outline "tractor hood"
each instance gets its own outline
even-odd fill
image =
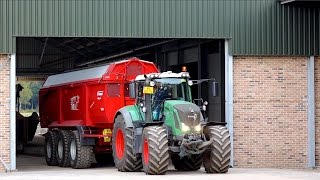
[[[176,112],[174,116],[174,120],[177,121],[183,122],[186,125],[190,127],[193,127],[199,125],[201,120],[202,116],[200,109],[197,105],[186,101],[174,100],[167,100],[166,102],[165,100],[164,106],[169,109],[172,110],[174,109]]]

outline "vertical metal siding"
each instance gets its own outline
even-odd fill
[[[172,37],[191,38],[232,38],[233,54],[264,55],[320,55],[319,43],[320,19],[320,8],[302,7],[287,5],[282,5],[276,0],[171,0],[154,0],[150,1],[140,0],[97,0],[93,1],[83,0],[0,0],[0,52],[10,53],[15,51],[15,36],[57,36],[61,37],[72,36],[95,37],[149,37],[168,38]]]

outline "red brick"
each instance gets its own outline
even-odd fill
[[[252,56],[248,57],[240,56],[242,57],[234,57],[234,158],[236,167],[289,168],[303,168],[307,167],[307,65],[307,57],[265,57],[261,56],[257,57]]]
[[[0,156],[8,166],[9,162],[10,164],[10,158],[9,160],[10,154],[10,133],[9,129],[10,125],[9,106],[9,73],[10,63],[7,63],[8,59],[8,55],[0,55],[0,85],[0,92],[4,92],[5,93],[0,93],[0,106],[1,104],[0,113]],[[4,167],[0,162],[0,172],[2,172],[6,169]]]

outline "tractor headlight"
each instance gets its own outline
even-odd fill
[[[183,123],[181,123],[181,130],[184,132],[190,131],[190,127],[186,125]]]
[[[201,125],[200,124],[196,126],[195,125],[194,129],[196,132],[200,132],[201,130]]]

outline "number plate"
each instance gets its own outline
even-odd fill
[[[154,88],[149,86],[147,86],[143,88],[143,93],[146,94],[153,94],[154,92]]]

